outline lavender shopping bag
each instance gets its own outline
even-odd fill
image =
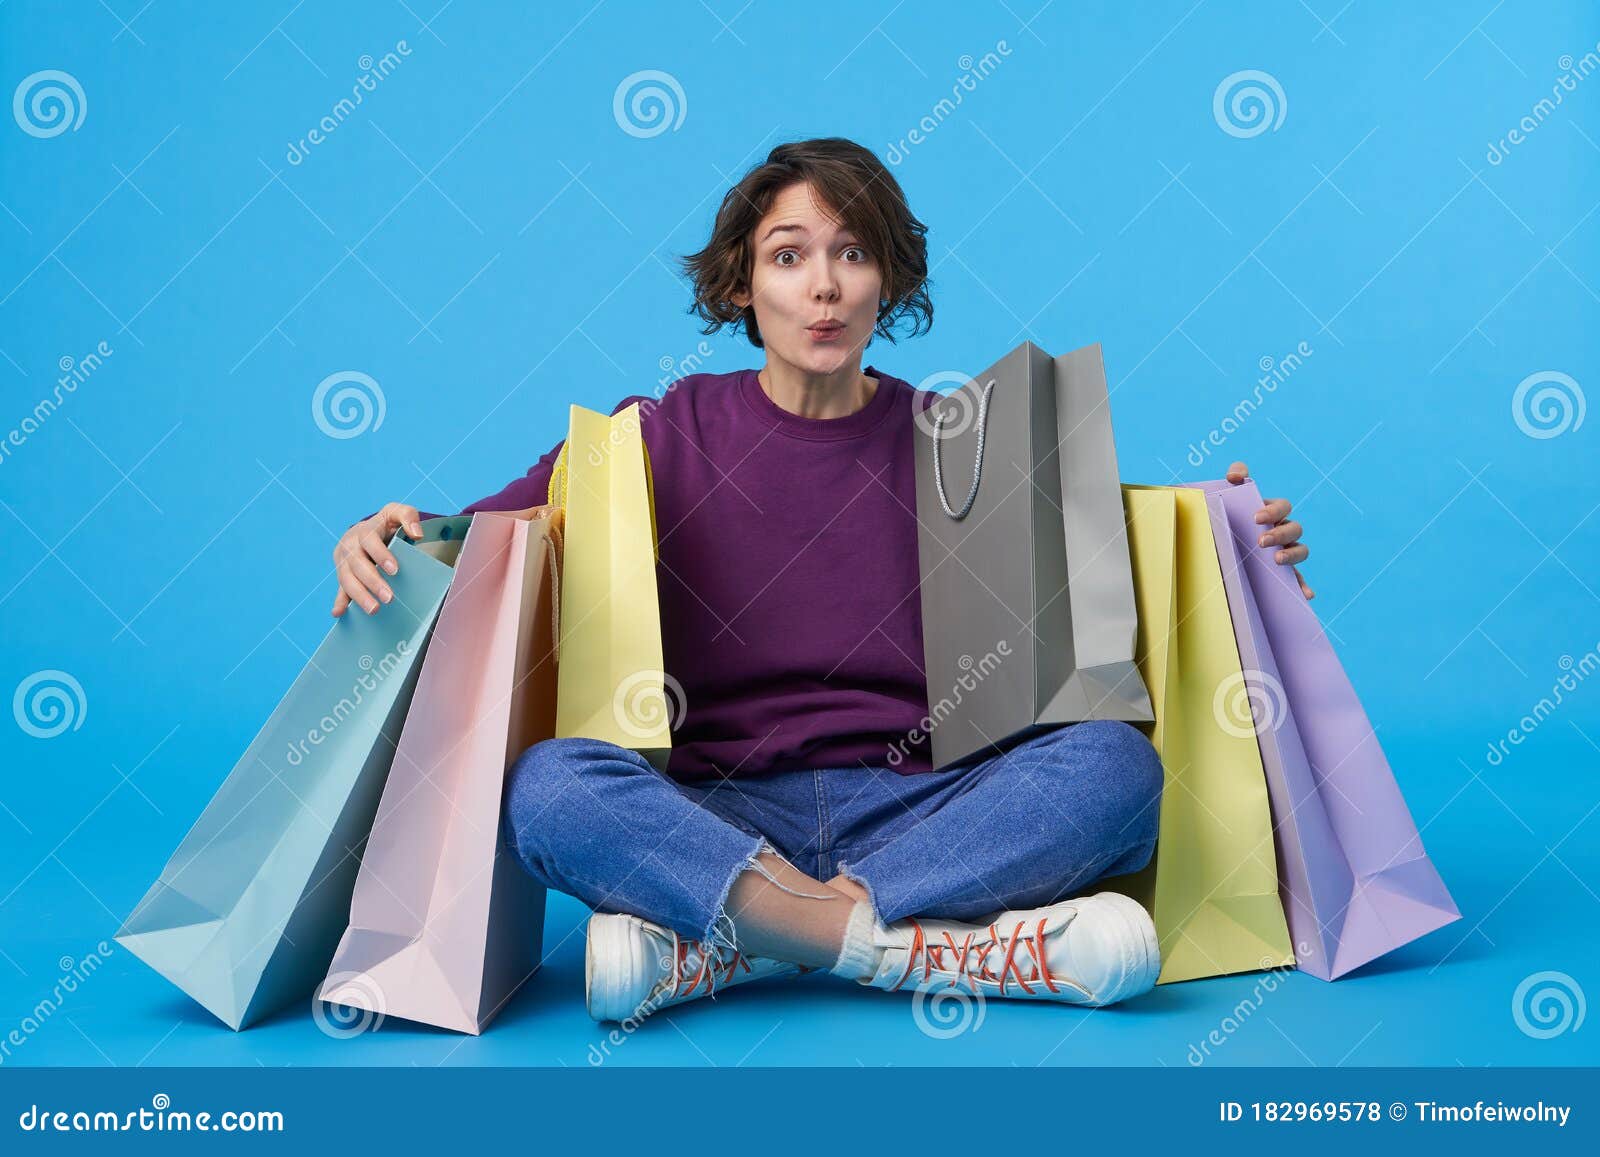
[[[1459,912],[1423,847],[1419,834],[1369,720],[1330,643],[1290,569],[1275,563],[1275,548],[1256,545],[1264,527],[1253,520],[1263,501],[1253,481],[1235,485],[1223,480],[1190,485],[1205,492],[1244,672],[1242,685],[1218,687],[1214,704],[1219,718],[1256,733],[1267,780],[1277,840],[1280,886],[1299,968],[1328,981],[1459,918]]]

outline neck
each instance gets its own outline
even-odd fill
[[[828,374],[809,373],[784,362],[771,359],[758,375],[761,386],[771,400],[782,409],[801,417],[822,419],[845,417],[862,409],[872,400],[878,384],[876,379],[861,372],[858,358]]]

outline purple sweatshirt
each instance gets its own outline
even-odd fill
[[[684,689],[685,710],[674,732],[668,772],[680,781],[758,774],[769,770],[869,765],[906,774],[930,770],[932,753],[921,727],[928,710],[921,624],[913,437],[913,406],[926,407],[935,397],[867,366],[879,385],[865,408],[845,417],[817,420],[788,413],[766,396],[755,370],[691,375],[675,381],[661,398],[627,397],[612,412],[641,402],[642,431],[651,459],[659,539],[658,584],[666,670]],[[559,443],[521,477],[461,513],[519,509],[544,503]]]

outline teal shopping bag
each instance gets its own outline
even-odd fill
[[[346,924],[354,881],[427,646],[469,518],[427,519],[417,546],[398,535],[390,545],[400,569],[387,580],[395,597],[371,617],[355,606],[337,621],[150,888],[116,934],[116,940],[232,1028],[241,1029],[299,998],[308,1000],[324,975]]]

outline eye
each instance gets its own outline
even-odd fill
[[[791,256],[798,259],[798,252],[792,249],[784,249],[775,254],[773,260],[780,265],[792,264],[792,262],[785,262],[783,259],[787,256]]]
[[[869,261],[871,256],[861,246],[853,245],[848,247],[843,251],[845,254],[854,253],[859,255],[857,263]]]

